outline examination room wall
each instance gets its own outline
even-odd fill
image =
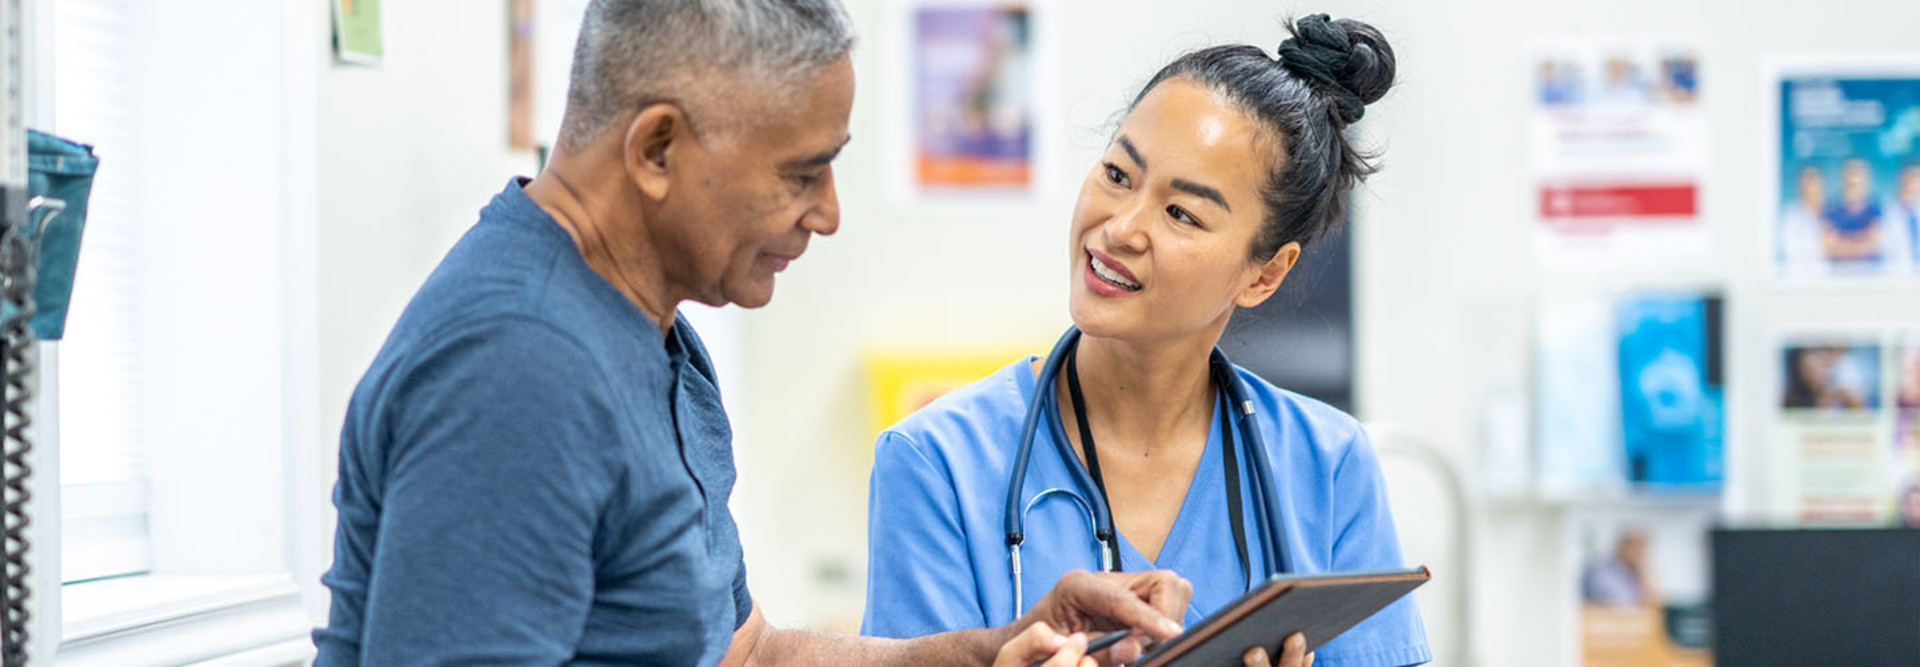
[[[318,438],[312,465],[325,476],[308,491],[330,499],[340,428],[351,393],[410,297],[447,250],[472,223],[481,207],[515,175],[531,175],[538,166],[534,151],[508,149],[505,140],[507,81],[503,64],[508,45],[500,11],[476,11],[471,0],[413,0],[387,3],[388,55],[378,69],[333,66],[318,56],[316,103],[317,222],[314,233],[317,272]],[[330,504],[324,502],[298,536],[315,562],[300,582],[319,594],[306,596],[309,614],[324,620],[326,596],[317,579],[330,560],[334,525]],[[311,3],[321,15],[316,24],[326,26],[324,3]],[[311,44],[319,52],[329,48],[323,38]]]
[[[1039,197],[1022,204],[929,204],[898,201],[879,187],[887,173],[888,100],[889,14],[883,2],[849,2],[863,38],[855,57],[860,83],[851,146],[837,167],[844,221],[838,236],[816,240],[807,256],[781,277],[774,304],[740,316],[746,413],[739,415],[741,484],[735,496],[754,590],[774,621],[846,629],[857,623],[862,601],[866,477],[872,442],[862,361],[870,350],[1011,347],[1040,354],[1066,324],[1066,221],[1080,180],[1102,149],[1108,122],[1153,70],[1188,47],[1242,40],[1270,48],[1282,40],[1281,16],[1322,11],[1372,22],[1384,31],[1400,55],[1400,83],[1362,122],[1368,141],[1385,149],[1385,169],[1359,193],[1354,236],[1357,410],[1365,421],[1402,426],[1444,451],[1469,482],[1475,555],[1467,571],[1440,571],[1434,588],[1470,576],[1474,637],[1461,647],[1451,609],[1430,603],[1425,611],[1441,665],[1469,650],[1482,665],[1531,665],[1575,662],[1575,578],[1563,536],[1568,516],[1594,505],[1483,499],[1476,484],[1486,395],[1528,386],[1532,310],[1546,277],[1530,264],[1535,205],[1526,142],[1531,44],[1550,35],[1657,34],[1698,38],[1711,153],[1703,181],[1702,215],[1716,246],[1698,281],[1720,284],[1728,298],[1729,383],[1740,386],[1729,407],[1727,513],[1757,520],[1779,515],[1781,499],[1766,492],[1765,420],[1772,331],[1783,326],[1920,324],[1920,293],[1909,287],[1799,294],[1772,287],[1763,274],[1764,229],[1774,213],[1762,203],[1767,156],[1763,64],[1770,54],[1857,55],[1915,48],[1920,7],[1902,2],[1372,2],[1057,2],[1040,4],[1039,39],[1054,41],[1056,106],[1036,127],[1058,139],[1059,159],[1041,165]],[[1403,526],[1445,522],[1444,503],[1399,503]],[[1820,19],[1824,16],[1880,16],[1871,22]]]
[[[849,1],[861,39],[854,56],[859,80],[850,147],[836,168],[844,224],[781,275],[774,304],[762,310],[701,312],[733,413],[740,480],[734,496],[753,592],[773,621],[791,626],[852,630],[863,606],[866,484],[873,440],[863,362],[869,351],[987,348],[1041,353],[1067,323],[1066,223],[1080,180],[1103,147],[1110,121],[1149,74],[1185,49],[1229,40],[1277,46],[1284,15],[1323,12],[1370,21],[1384,31],[1400,55],[1400,84],[1361,124],[1367,142],[1385,149],[1385,169],[1358,193],[1354,242],[1357,413],[1368,422],[1398,425],[1437,447],[1468,477],[1475,555],[1463,571],[1436,571],[1436,590],[1470,576],[1474,635],[1465,647],[1455,637],[1462,622],[1437,603],[1424,609],[1440,665],[1471,652],[1477,665],[1573,664],[1575,588],[1564,537],[1567,516],[1582,509],[1565,503],[1481,500],[1477,480],[1486,395],[1528,386],[1532,312],[1544,277],[1530,263],[1534,202],[1525,134],[1531,41],[1550,35],[1660,34],[1698,37],[1711,146],[1702,215],[1715,236],[1714,266],[1703,268],[1728,294],[1730,384],[1751,387],[1730,404],[1727,509],[1733,516],[1776,516],[1782,499],[1767,492],[1763,441],[1773,329],[1806,324],[1920,325],[1920,290],[1901,287],[1819,292],[1780,291],[1763,277],[1765,122],[1763,64],[1768,54],[1869,54],[1920,49],[1920,4],[1890,0],[1540,3],[1515,0],[1262,2],[1042,1],[1038,29],[1053,63],[1040,72],[1056,103],[1035,127],[1055,150],[1041,157],[1038,197],[1026,203],[904,203],[887,194],[890,99],[902,93],[889,75],[890,3]],[[339,428],[349,394],[413,290],[509,175],[534,171],[534,153],[506,148],[507,38],[501,4],[462,0],[389,1],[387,59],[378,69],[344,68],[315,57],[315,330],[314,446],[297,482],[317,503],[301,514],[294,539],[309,615],[323,623],[326,601],[316,579],[331,557],[332,515],[326,508]],[[1399,503],[1403,526],[1447,525],[1442,503]],[[1821,16],[1881,16],[1864,25]]]

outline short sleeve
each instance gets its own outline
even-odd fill
[[[744,625],[751,615],[754,603],[747,584],[745,567],[743,563],[736,575],[732,590],[736,612],[735,630]]]
[[[1333,490],[1334,537],[1330,570],[1336,572],[1399,569],[1406,567],[1391,513],[1387,491],[1375,451],[1364,430],[1359,430],[1334,473]],[[1406,596],[1323,646],[1316,653],[1315,664],[1333,667],[1395,667],[1425,663],[1432,659],[1423,624],[1413,595]]]
[[[903,638],[987,625],[983,607],[979,599],[955,485],[944,467],[927,457],[917,444],[903,434],[888,430],[879,437],[875,447],[875,463],[870,482],[868,594],[861,634],[872,636]]]
[[[395,387],[381,419],[388,431],[379,523],[366,598],[360,663],[374,664],[560,664],[572,658],[591,607],[596,582],[592,540],[615,481],[608,445],[621,441],[611,388],[599,374],[579,371],[598,367],[572,337],[541,323],[510,321],[453,335],[419,361]]]

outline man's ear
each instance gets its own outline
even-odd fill
[[[1239,307],[1251,308],[1260,305],[1277,290],[1296,263],[1301,253],[1301,245],[1297,242],[1289,242],[1281,247],[1272,258],[1261,266],[1253,281],[1236,296],[1235,302]]]
[[[644,196],[657,200],[666,199],[669,190],[671,171],[676,165],[672,162],[677,150],[691,140],[690,126],[684,113],[678,106],[668,103],[656,103],[643,108],[632,117],[626,130],[623,148],[623,166],[628,176]]]

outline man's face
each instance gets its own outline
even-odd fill
[[[1865,162],[1860,160],[1850,160],[1843,168],[1843,198],[1850,204],[1857,204],[1866,200],[1871,186],[1871,174]]]
[[[674,237],[668,243],[671,281],[689,291],[685,297],[714,306],[732,303],[751,308],[766,305],[772,296],[776,274],[804,252],[812,234],[830,235],[838,229],[839,210],[831,162],[849,139],[848,126],[855,87],[851,60],[844,58],[804,76],[790,87],[792,95],[780,96],[763,84],[747,84],[737,101],[750,95],[761,99],[735,104],[733,128],[709,133],[680,155],[663,213],[670,221],[661,231]]]
[[[1621,537],[1618,543],[1618,555],[1621,560],[1631,565],[1638,566],[1643,564],[1646,559],[1648,543],[1648,536],[1643,532],[1635,530],[1628,532]]]

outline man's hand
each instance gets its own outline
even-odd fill
[[[1171,572],[1095,573],[1081,571],[1068,574],[1024,616],[1003,628],[976,628],[905,640],[840,636],[796,630],[781,630],[768,624],[757,607],[736,632],[721,665],[731,667],[842,665],[854,664],[911,667],[977,667],[991,662],[998,667],[1022,667],[1044,658],[1046,667],[1092,667],[1134,660],[1146,641],[1172,638],[1182,631],[1175,619],[1183,617],[1191,596],[1191,585]],[[1132,634],[1106,653],[1107,662],[1085,656],[1088,633],[1130,628]]]
[[[1097,667],[1093,658],[1085,656],[1088,641],[1084,632],[1065,635],[1055,631],[1045,622],[1037,622],[1030,625],[1003,646],[994,662],[994,667],[1024,667],[1045,660],[1043,667]]]
[[[1101,573],[1074,571],[1065,575],[1027,614],[1008,626],[1009,632],[1022,633],[1037,623],[1046,623],[1051,633],[1071,634],[1130,629],[1133,633],[1108,651],[1108,662],[1114,664],[1129,662],[1141,655],[1148,642],[1169,639],[1183,632],[1178,619],[1183,618],[1193,592],[1190,583],[1167,570],[1131,573]]]
[[[1311,667],[1314,660],[1314,654],[1305,652],[1305,640],[1303,634],[1295,632],[1283,641],[1281,658],[1277,663],[1272,661],[1264,648],[1257,646],[1247,650],[1243,655],[1243,662],[1246,667]]]

